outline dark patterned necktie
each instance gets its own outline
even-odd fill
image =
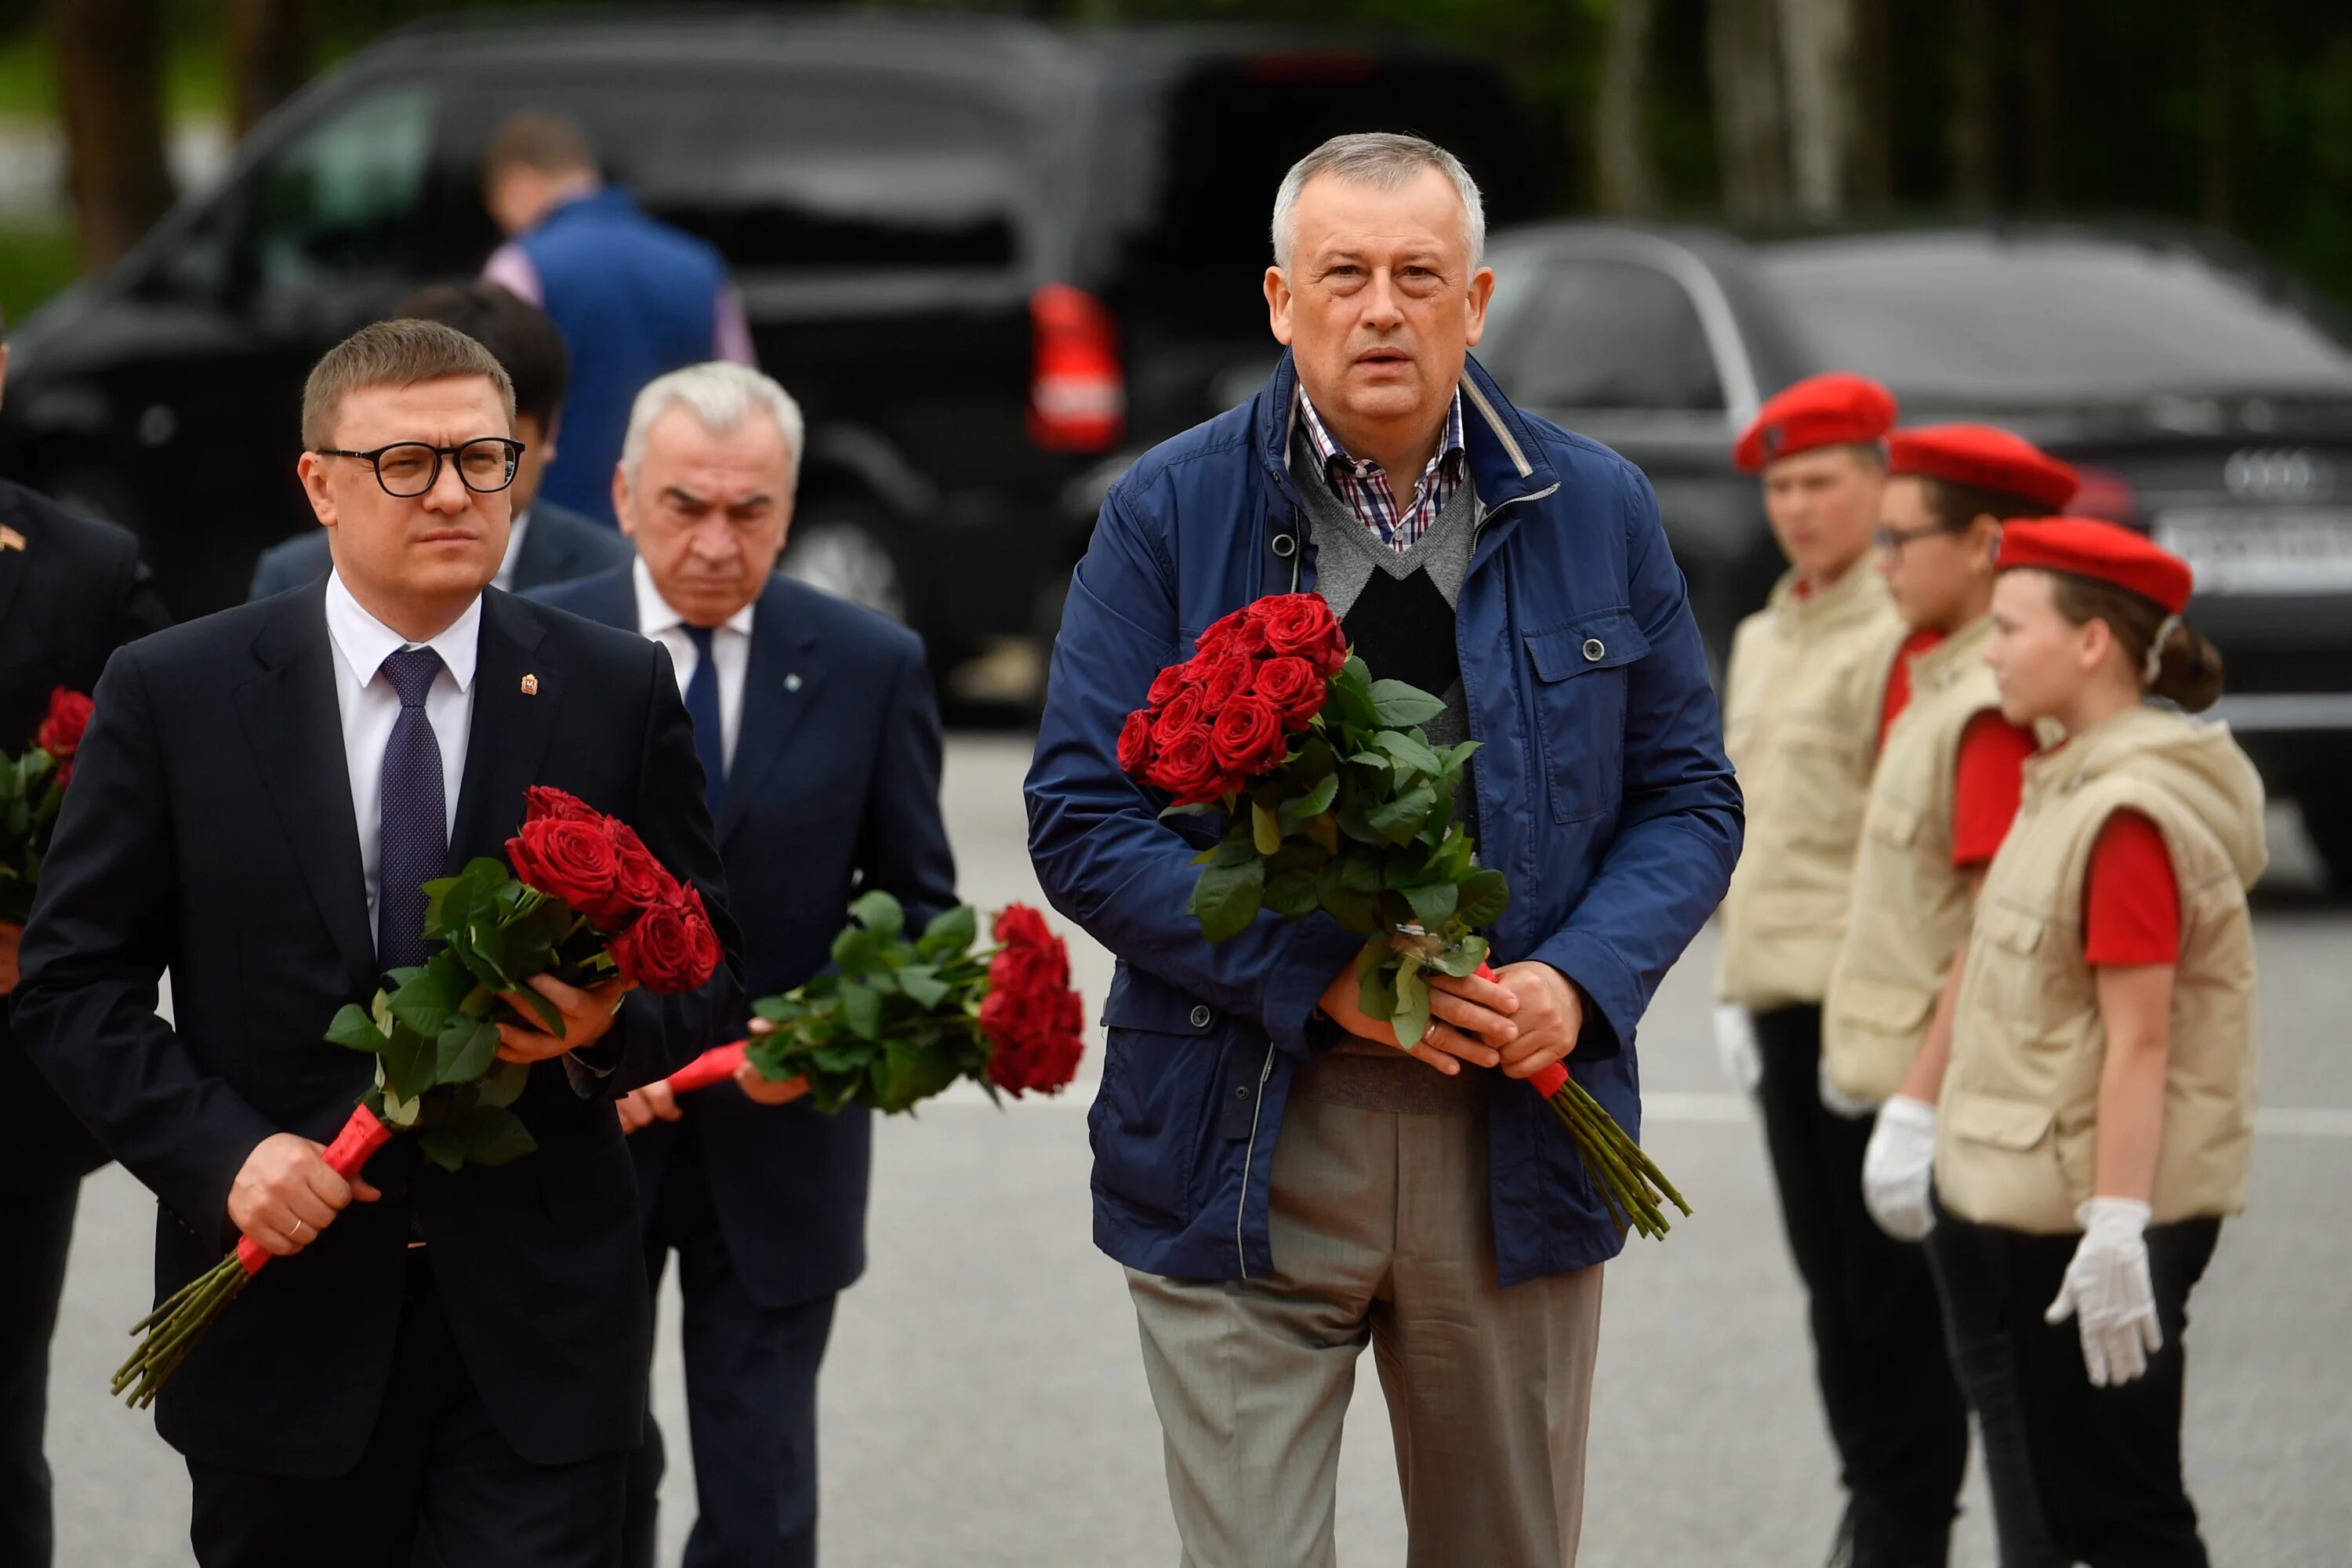
[[[719,680],[714,660],[714,628],[688,625],[682,628],[697,649],[698,660],[684,694],[684,703],[693,725],[696,750],[705,773],[708,808],[714,823],[719,815],[725,786],[723,736]]]
[[[384,971],[423,963],[425,958],[424,883],[441,876],[446,857],[446,786],[442,754],[424,704],[432,682],[444,667],[438,655],[428,647],[399,649],[387,656],[380,669],[400,698],[401,709],[383,754],[380,795],[380,840],[377,930],[379,963]]]

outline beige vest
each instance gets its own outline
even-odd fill
[[[2154,707],[2137,707],[2029,763],[2020,814],[1990,869],[1977,908],[1956,1017],[1954,1054],[1940,1099],[1935,1173],[1940,1199],[1961,1218],[2034,1234],[2075,1232],[2075,1207],[2094,1194],[2098,1086],[2105,1045],[2093,972],[2084,960],[2083,898],[2089,858],[2101,827],[2119,809],[2142,811],[2162,832],[2180,892],[2181,943],[2171,1006],[2162,1143],[2152,1204],[2157,1223],[2238,1213],[2244,1206],[2255,1105],[2254,963],[2246,889],[2263,868],[2262,784],[2226,730]]]
[[[1843,931],[1853,863],[1885,689],[1905,631],[1880,577],[1867,560],[1858,562],[1832,584],[1799,598],[1792,572],[1777,585],[1766,608],[1743,621],[1736,633],[1727,680],[1726,745],[1746,799],[1746,844],[1722,907],[1723,945],[1717,988],[1723,1001],[1754,1009],[1821,1002]]]
[[[1853,871],[1851,918],[1824,1001],[1822,1050],[1830,1082],[1843,1094],[1864,1102],[1880,1103],[1896,1091],[1924,1040],[1948,968],[1969,929],[1968,877],[1952,865],[1957,765],[1962,735],[1977,714],[1999,709],[1998,689],[1982,657],[1992,626],[1986,616],[1911,660],[1912,697],[1889,731],[1873,779]]]

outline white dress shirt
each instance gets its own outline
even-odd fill
[[[512,591],[515,570],[530,521],[529,510],[515,512],[511,519],[509,539],[500,565],[493,579],[493,585],[506,591]]]
[[[712,631],[711,648],[718,679],[722,759],[730,769],[741,724],[742,700],[746,684],[755,604],[746,605]],[[687,631],[687,621],[662,597],[643,558],[632,562],[640,634],[662,643],[670,654],[682,698],[698,666],[700,654]]]
[[[404,647],[427,646],[439,656],[443,667],[428,689],[424,706],[443,761],[446,836],[452,834],[468,743],[481,612],[478,597],[446,628],[425,645],[414,645],[370,614],[349,591],[338,571],[330,576],[325,594],[325,615],[334,655],[336,688],[352,805],[362,858],[371,931],[374,929],[379,900],[381,835],[381,793],[383,755],[401,710],[398,693],[380,671],[384,658]]]

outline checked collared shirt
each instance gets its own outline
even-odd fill
[[[1386,471],[1375,463],[1349,456],[1328,433],[1301,386],[1297,402],[1310,442],[1335,494],[1349,505],[1360,521],[1392,549],[1402,553],[1417,544],[1463,482],[1466,466],[1461,400],[1458,389],[1451,401],[1444,433],[1437,449],[1417,480],[1410,501],[1401,509]]]

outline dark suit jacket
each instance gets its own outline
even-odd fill
[[[635,554],[631,541],[613,528],[541,498],[533,502],[512,580],[513,592],[520,593],[576,579],[628,562]],[[331,566],[327,532],[323,527],[313,528],[266,549],[257,557],[248,599],[257,600],[306,584],[322,576]]]
[[[170,625],[170,616],[152,589],[136,538],[123,528],[68,513],[37,493],[0,480],[0,525],[24,539],[23,549],[0,547],[0,753],[16,754],[28,747],[55,688],[89,693],[116,647]],[[23,1191],[76,1178],[105,1162],[102,1151],[30,1064],[12,1037],[10,1000],[0,997],[0,1192]]]
[[[955,902],[953,864],[940,812],[940,731],[920,639],[888,618],[778,575],[756,605],[740,732],[718,831],[743,941],[748,996],[772,995],[803,983],[824,966],[850,901],[865,888],[891,891],[918,924]],[[855,1107],[828,1118],[806,1104],[762,1108],[724,1085],[694,1094],[687,1103],[730,1256],[748,1292],[763,1306],[781,1307],[844,1289],[863,1272],[871,1142],[870,1113]],[[625,567],[541,594],[543,601],[632,631],[638,626],[632,572]],[[647,1212],[657,1194],[680,1126],[659,1122],[629,1138]]]
[[[632,1167],[609,1097],[689,1061],[740,1014],[740,939],[729,916],[689,725],[666,652],[492,589],[484,597],[474,710],[448,865],[501,853],[531,784],[555,784],[633,824],[659,860],[701,889],[730,958],[703,991],[681,998],[628,997],[609,1037],[583,1055],[614,1066],[593,1100],[575,1094],[559,1063],[541,1063],[516,1107],[540,1148],[509,1165],[441,1173],[398,1139],[369,1164],[386,1198],[351,1208],[299,1257],[275,1262],[215,1326],[158,1402],[158,1430],[191,1458],[267,1474],[322,1477],[348,1469],[363,1452],[390,1364],[412,1220],[432,1246],[435,1279],[456,1341],[498,1430],[528,1461],[553,1465],[634,1447],[642,1430],[643,1368],[650,1336]],[[123,650],[108,665],[26,935],[16,1020],[26,1050],[116,1157],[162,1198],[155,1246],[157,1294],[168,1293],[223,1256],[231,1180],[262,1138],[283,1130],[327,1140],[373,1079],[373,1060],[323,1041],[334,1011],[378,984],[320,584],[185,625]],[[157,975],[169,966],[177,1026],[154,1016]]]

